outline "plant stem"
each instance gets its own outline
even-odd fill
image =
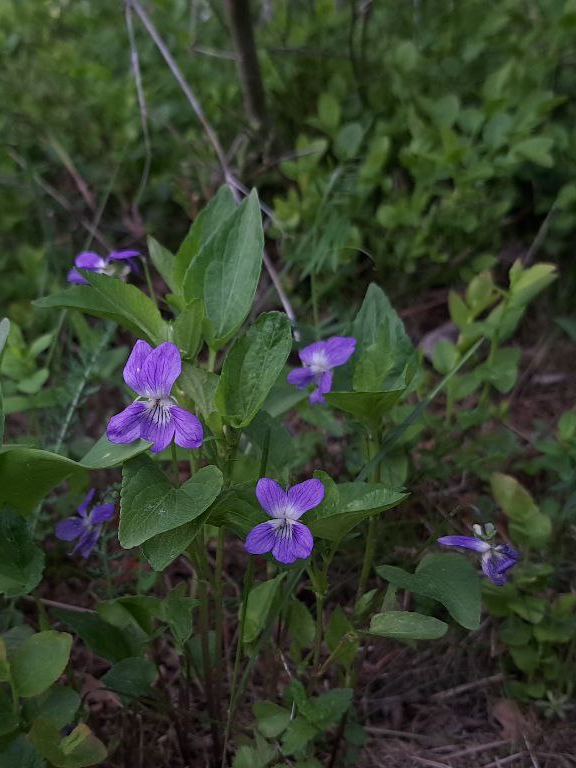
[[[171,458],[172,468],[175,486],[178,488],[180,485],[179,476],[179,472],[177,456],[176,445],[174,441],[171,444]]]
[[[222,701],[223,675],[224,660],[225,656],[223,646],[223,613],[224,609],[223,602],[223,574],[225,531],[223,526],[218,529],[218,533],[215,572],[214,575],[214,600],[215,622],[215,703],[218,710],[218,714],[220,714],[220,702]]]
[[[311,282],[311,292],[313,315],[314,322],[315,336],[317,340],[320,338],[319,319],[318,302],[316,276],[313,271],[310,276]]]
[[[361,598],[366,588],[367,583],[372,567],[376,546],[377,532],[379,516],[374,514],[369,520],[365,551],[362,569],[359,581],[356,599],[356,603]],[[373,457],[377,455],[379,447],[379,441],[374,438],[370,438],[367,451],[368,455],[368,460],[371,461]],[[380,478],[380,464],[376,463],[373,469],[373,482],[378,482]]]
[[[145,277],[150,297],[156,306],[158,306],[158,303],[151,277],[151,275],[148,264],[146,259],[142,258],[141,261],[142,261]]]
[[[209,372],[214,372],[214,370],[216,359],[216,351],[209,347],[208,352],[208,362],[207,366]]]
[[[323,635],[323,619],[324,595],[320,593],[316,593],[316,626],[314,650],[313,661],[313,669],[317,671],[320,658]]]
[[[227,716],[222,757],[221,768],[225,768],[226,764],[227,748],[232,725],[237,693],[237,686],[239,667],[242,651],[243,638],[247,608],[248,598],[253,578],[253,571],[254,565],[252,556],[250,556],[244,582],[240,618],[234,664],[231,690]]]
[[[200,571],[198,585],[200,605],[199,610],[199,625],[201,641],[203,671],[204,675],[204,686],[206,695],[211,734],[215,755],[220,755],[220,737],[216,702],[214,696],[212,669],[209,644],[208,578],[204,538],[203,532],[199,532],[196,542],[198,565]]]

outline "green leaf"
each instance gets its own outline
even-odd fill
[[[306,701],[299,709],[308,722],[320,730],[324,731],[337,724],[348,710],[352,702],[353,692],[351,688],[334,688],[329,691]]]
[[[214,466],[204,467],[178,489],[174,488],[166,476],[148,456],[139,456],[125,464],[123,468],[119,538],[121,546],[127,549],[139,545],[156,535],[183,525],[197,519],[212,503],[220,491],[223,480],[220,470]]]
[[[81,704],[81,697],[74,689],[63,686],[53,686],[38,697],[31,698],[25,701],[23,708],[25,718],[30,722],[38,718],[50,720],[55,725],[61,729],[73,722],[76,714]]]
[[[83,724],[78,725],[68,736],[61,738],[59,730],[51,721],[39,719],[35,721],[28,736],[30,741],[38,751],[56,768],[86,768],[103,762],[107,756],[106,749],[100,740],[96,738],[87,725]]]
[[[542,263],[536,264],[526,269],[521,266],[520,262],[516,262],[510,270],[510,288],[512,304],[515,306],[525,306],[536,296],[557,279],[558,275],[556,264]]]
[[[352,335],[357,339],[357,346],[354,358],[354,390],[373,392],[387,391],[406,386],[415,372],[417,363],[416,354],[411,342],[405,331],[403,323],[391,305],[385,293],[373,282],[368,289],[363,303],[353,323]]]
[[[202,325],[204,314],[203,302],[199,299],[195,299],[186,306],[180,313],[174,323],[173,330],[173,339],[181,351],[183,359],[192,360],[195,358],[201,346],[202,340]]]
[[[95,613],[75,611],[66,609],[57,608],[52,610],[55,616],[66,624],[74,633],[78,635],[95,654],[111,661],[115,662],[134,655],[131,645],[125,632],[105,621]]]
[[[235,341],[228,353],[224,362],[216,395],[216,402],[225,422],[238,429],[247,425],[253,420],[282,371],[292,347],[292,340],[289,321],[285,314],[277,312],[262,314],[243,337]]]
[[[553,138],[543,137],[532,137],[519,142],[512,147],[513,154],[518,155],[522,158],[547,168],[553,167],[553,158],[551,153],[554,143]]]
[[[282,754],[286,756],[303,753],[308,744],[317,734],[318,730],[313,726],[303,717],[298,716],[291,721],[282,738]]]
[[[247,644],[254,642],[264,628],[273,603],[285,574],[283,573],[274,578],[256,585],[250,591],[248,598],[244,631],[243,638],[244,643]]]
[[[187,363],[184,363],[179,383],[186,395],[194,401],[196,407],[196,411],[207,421],[210,419],[211,415],[217,412],[215,401],[216,393],[219,381],[218,375]]]
[[[270,701],[258,701],[253,706],[253,712],[257,722],[257,726],[260,733],[267,738],[272,739],[276,738],[284,732],[288,726],[290,721],[290,710],[280,706]]]
[[[169,338],[169,327],[162,318],[154,303],[139,289],[118,279],[82,270],[90,285],[75,285],[62,292],[45,297],[34,302],[35,306],[42,308],[59,308],[76,309],[91,315],[114,321],[134,335],[153,344],[159,344]]]
[[[173,270],[175,259],[174,255],[151,236],[147,236],[147,241],[148,251],[152,262],[159,273],[172,292],[178,293],[178,289],[173,278]]]
[[[142,544],[142,552],[154,571],[162,571],[187,549],[198,534],[209,515],[209,511],[207,511],[191,522],[152,537]]]
[[[265,410],[261,410],[243,431],[260,458],[266,445],[268,449],[267,471],[273,470],[278,477],[287,473],[298,461],[299,455],[294,443],[293,437],[279,419],[272,417]]]
[[[174,284],[178,292],[182,293],[185,274],[201,249],[217,230],[235,211],[237,207],[232,193],[227,185],[223,185],[209,203],[199,214],[194,221],[185,239],[176,254],[173,270]]]
[[[337,651],[334,660],[346,667],[352,666],[358,650],[358,642],[352,639],[348,642],[341,644],[342,639],[348,634],[353,632],[354,627],[348,619],[341,607],[338,604],[333,611],[326,627],[325,636],[326,644],[331,654]]]
[[[152,695],[152,686],[157,675],[157,670],[155,664],[147,659],[140,657],[128,657],[117,662],[101,677],[101,681],[111,690],[121,695],[133,699]]]
[[[441,638],[448,630],[447,624],[433,617],[411,612],[401,611],[389,611],[372,617],[368,634],[378,636],[391,638],[404,641],[415,640],[432,640]]]
[[[364,132],[362,125],[357,122],[352,122],[344,125],[339,130],[334,143],[334,151],[336,155],[340,160],[345,161],[350,160],[358,155],[363,140]]]
[[[321,94],[318,100],[318,116],[324,128],[331,132],[335,130],[339,125],[341,112],[339,103],[331,93],[327,92]]]
[[[310,647],[314,641],[315,635],[315,623],[310,611],[304,603],[297,599],[291,601],[286,622],[290,635],[291,640],[296,643],[299,647]]]
[[[41,694],[61,676],[65,669],[69,659],[72,643],[72,637],[68,634],[50,630],[35,634],[23,643],[10,657],[12,681],[20,697],[25,698]]]
[[[329,405],[350,414],[359,420],[364,422],[379,419],[391,410],[397,403],[406,389],[402,387],[391,391],[373,392],[354,391],[356,392],[332,391],[326,395],[326,400]]]
[[[128,445],[118,445],[111,443],[104,436],[92,448],[80,462],[76,462],[66,457],[44,450],[7,445],[0,450],[0,502],[4,502],[26,514],[33,510],[40,500],[64,480],[74,474],[82,474],[86,470],[102,469],[116,466],[146,450],[150,444],[145,441],[140,440]]]
[[[352,482],[337,485],[338,501],[331,508],[323,504],[307,513],[305,521],[313,535],[333,541],[338,541],[350,531],[364,520],[379,513],[398,505],[409,495],[403,492],[387,488],[380,483],[368,483]]]
[[[12,598],[27,594],[37,586],[41,579],[44,566],[44,553],[34,544],[26,523],[19,514],[11,510],[4,510],[0,515],[0,593],[5,594],[7,598]]]
[[[217,350],[223,346],[244,321],[252,305],[260,273],[264,243],[261,217],[257,194],[254,189],[251,193],[205,244],[186,272],[184,280],[184,296],[188,302],[195,298],[203,298],[205,306],[205,337],[210,347]]]
[[[455,345],[447,339],[440,339],[434,347],[432,358],[433,365],[436,371],[443,375],[445,375],[454,368],[458,361],[459,357],[459,353]]]
[[[24,734],[19,734],[15,739],[11,739],[7,744],[4,739],[0,743],[0,768],[32,768],[46,768],[46,764],[42,757],[36,750]]]
[[[188,597],[186,593],[187,589],[186,583],[181,582],[171,590],[163,601],[164,615],[164,619],[168,625],[172,634],[179,645],[181,645],[188,640],[192,633],[193,627],[193,608],[200,604],[198,600]]]
[[[550,518],[541,512],[529,492],[512,476],[501,473],[493,473],[490,479],[493,496],[511,522],[509,529],[514,541],[525,545],[539,548],[544,546],[549,540],[552,533],[552,524]]]
[[[398,587],[419,595],[431,598],[441,603],[455,620],[464,627],[471,630],[477,629],[480,622],[481,600],[480,580],[475,569],[467,559],[456,554],[432,554],[426,556],[419,564],[414,574],[408,573],[402,569],[391,566],[380,566],[375,569],[380,577]]]

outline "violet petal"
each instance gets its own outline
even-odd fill
[[[66,541],[71,541],[81,536],[87,530],[85,521],[81,518],[77,517],[71,517],[58,522],[55,528],[55,535],[59,540]]]
[[[199,419],[193,414],[178,406],[171,406],[170,411],[175,427],[175,443],[181,447],[188,449],[195,449],[201,446],[203,438],[203,428]]]
[[[110,419],[106,432],[106,436],[111,442],[119,444],[125,444],[130,443],[140,438],[142,423],[146,410],[146,404],[136,401],[121,412]]]
[[[333,367],[344,365],[354,353],[356,345],[356,339],[352,337],[343,337],[335,336],[326,341],[326,353],[330,366]]]
[[[146,395],[156,399],[169,397],[174,384],[181,373],[181,357],[178,347],[170,342],[164,342],[150,352],[143,364],[141,373]]]
[[[245,541],[245,550],[251,554],[264,554],[272,550],[276,540],[276,530],[274,524],[269,521],[255,526],[248,534]]]
[[[96,505],[91,511],[88,520],[91,525],[98,525],[103,523],[108,520],[114,515],[115,507],[114,503],[106,503],[108,504]]]
[[[272,517],[283,517],[287,504],[287,494],[275,480],[268,478],[261,478],[256,485],[256,495],[259,502],[266,513]]]
[[[452,535],[442,537],[437,540],[438,543],[445,546],[455,546],[473,550],[480,553],[484,553],[490,550],[490,545],[486,542],[471,536]]]
[[[154,349],[144,340],[137,340],[132,350],[124,368],[123,375],[124,380],[129,387],[140,395],[144,395],[146,383],[142,374],[142,369],[145,361]]]
[[[316,478],[312,478],[290,488],[287,493],[289,505],[289,512],[286,516],[294,520],[299,519],[305,512],[318,506],[322,501],[324,497],[324,487],[322,481]]]
[[[152,408],[147,408],[141,423],[141,430],[140,434],[142,438],[153,443],[151,450],[154,454],[162,451],[172,442],[175,432],[175,423],[171,415],[169,406],[163,406],[157,405]]]
[[[305,368],[301,367],[291,370],[287,377],[287,382],[295,386],[299,389],[303,389],[313,382],[315,375],[310,368]]]

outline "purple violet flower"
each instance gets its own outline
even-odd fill
[[[506,582],[506,572],[515,565],[520,558],[519,553],[511,547],[505,544],[494,545],[484,539],[471,536],[452,535],[439,538],[437,542],[441,545],[459,547],[470,549],[481,554],[481,565],[483,573],[497,586],[503,586]],[[480,530],[479,525],[474,528]]]
[[[62,541],[72,541],[77,539],[77,543],[70,554],[78,553],[84,558],[88,558],[91,553],[96,546],[101,532],[102,525],[114,515],[114,503],[95,505],[88,511],[96,490],[92,488],[88,492],[84,500],[77,509],[77,515],[58,522],[55,529],[55,536]]]
[[[261,506],[272,519],[254,527],[247,536],[244,548],[251,554],[264,554],[271,551],[276,560],[284,564],[291,564],[299,558],[306,559],[313,549],[313,536],[308,527],[298,521],[303,514],[319,505],[324,497],[324,487],[320,479],[311,479],[293,486],[286,491],[273,479],[263,478],[258,481],[256,488],[256,495]]]
[[[170,342],[164,342],[154,349],[145,341],[138,339],[130,355],[123,372],[124,382],[140,396],[130,406],[111,418],[107,428],[107,437],[111,442],[123,444],[130,443],[140,438],[152,442],[152,452],[156,453],[165,449],[174,439],[177,445],[188,449],[199,448],[203,439],[203,428],[199,418],[176,404],[176,400],[171,395],[172,388],[181,373],[181,357],[177,346]]]
[[[77,270],[77,268],[111,276],[125,277],[134,267],[131,261],[141,255],[137,250],[128,250],[111,251],[107,257],[102,257],[94,252],[86,251],[79,254],[74,261],[75,267],[68,272],[67,279],[69,283],[84,285],[89,283]],[[121,260],[126,263],[119,268],[113,263]]]
[[[332,369],[345,364],[353,354],[357,343],[355,338],[334,336],[325,341],[319,341],[305,347],[299,351],[299,356],[304,366],[293,370],[287,375],[287,381],[301,389],[313,384],[317,387],[310,395],[309,400],[312,404],[325,402],[324,395],[331,391],[333,378]]]

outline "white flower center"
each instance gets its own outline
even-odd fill
[[[164,425],[171,419],[170,408],[175,404],[175,400],[171,397],[163,397],[161,398],[147,398],[147,408],[152,419],[156,424]]]
[[[330,365],[325,351],[320,350],[313,353],[309,367],[314,374],[319,374],[324,373],[330,370]]]

